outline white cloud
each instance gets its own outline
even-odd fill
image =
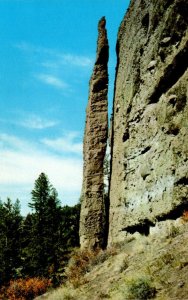
[[[88,57],[76,55],[70,54],[63,54],[65,55],[61,55],[63,65],[64,64],[73,65],[73,66],[86,67],[91,66],[93,61]]]
[[[12,149],[16,150],[21,149],[25,149],[26,152],[29,147],[30,149],[30,147],[29,143],[24,140],[21,139],[15,136],[10,135],[2,133],[1,135],[0,133],[0,152],[3,149]]]
[[[68,88],[68,84],[66,83],[61,79],[57,77],[50,74],[41,74],[43,73],[36,75],[36,78],[40,80],[42,82],[48,85],[52,86],[56,88],[62,89],[66,89]]]
[[[43,62],[41,62],[41,65],[48,68],[57,68],[62,66],[63,65],[74,66],[83,68],[90,67],[91,67],[93,63],[93,59],[92,58],[88,56],[80,55],[73,53],[61,53],[63,52],[56,49],[46,48],[34,45],[31,44],[23,41],[15,45],[15,47],[22,51],[30,53],[34,53],[40,55],[40,59],[43,58]]]
[[[66,202],[65,200],[70,199],[78,200],[80,195],[82,178],[82,161],[81,157],[76,157],[73,155],[67,158],[62,155],[56,155],[49,151],[43,150],[38,150],[36,145],[25,140],[20,139],[16,137],[1,134],[0,137],[1,140],[0,147],[1,167],[0,172],[0,196],[4,198],[11,195],[14,195],[14,199],[19,198],[22,204],[25,199],[30,202],[30,193],[34,186],[34,182],[42,171],[47,174],[50,181],[57,190],[59,194],[59,198]],[[65,194],[67,198],[63,198]]]
[[[1,165],[0,182],[6,184],[27,184],[31,183],[33,184],[38,175],[42,172],[46,173],[51,179],[55,186],[63,187],[67,190],[71,191],[73,189],[78,188],[78,183],[80,183],[80,177],[81,159],[75,158],[61,158],[57,156],[51,155],[49,153],[35,152],[33,151],[27,154],[27,153],[20,151],[8,150],[1,151]]]
[[[55,121],[44,119],[39,116],[33,115],[31,115],[24,119],[18,123],[24,127],[32,129],[44,129],[56,126],[58,123],[59,122]]]
[[[93,64],[93,59],[89,56],[76,53],[67,53],[57,49],[50,48],[46,48],[30,44],[25,42],[22,42],[13,46],[25,53],[28,58],[29,63],[32,64],[31,69],[33,69],[33,65],[35,67],[34,76],[37,80],[49,86],[53,86],[54,88],[68,92],[74,91],[74,83],[71,89],[71,84],[74,79],[73,75],[72,77],[73,72],[79,73],[82,76],[87,76],[88,81],[88,74]],[[77,75],[76,79],[79,77]]]
[[[77,140],[80,136],[80,134],[75,132],[72,132],[67,134],[62,137],[55,139],[43,139],[42,141],[44,144],[52,149],[56,150],[56,151],[79,154],[83,154],[82,153],[83,144]]]
[[[0,122],[6,124],[18,125],[26,128],[33,129],[38,129],[40,130],[57,126],[60,122],[57,120],[50,120],[42,117],[38,115],[28,113],[28,112],[21,111],[18,111],[14,112],[14,117],[10,120],[4,119],[0,119]],[[16,114],[16,119],[14,119],[14,118]],[[5,138],[5,134],[4,136],[3,140]],[[10,136],[7,138],[10,139]],[[16,138],[14,137],[13,137],[14,139]]]
[[[13,46],[22,51],[30,53],[30,54],[33,53],[53,55],[56,54],[56,50],[50,49],[51,48],[46,48],[39,46],[34,45],[30,43],[23,41],[18,43],[13,45]]]

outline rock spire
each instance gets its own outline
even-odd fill
[[[107,69],[109,53],[109,49],[107,36],[107,32],[105,27],[106,23],[105,16],[99,21],[98,28],[98,35],[96,60],[90,82],[88,106],[86,112],[86,120],[83,151],[84,159],[83,178],[81,211],[80,224],[80,240],[81,248],[103,248],[106,242],[105,223],[105,217],[104,188],[103,166],[107,143],[108,129],[108,105],[107,101],[108,85],[108,69]]]

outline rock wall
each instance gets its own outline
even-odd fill
[[[95,64],[90,81],[89,98],[86,115],[86,120],[84,140],[84,162],[83,177],[82,198],[80,224],[80,240],[81,248],[94,248],[98,247],[102,248],[105,246],[107,237],[106,234],[106,216],[104,199],[103,195],[104,189],[103,163],[106,150],[108,130],[108,105],[107,101],[108,83],[108,72],[107,68],[109,52],[107,33],[105,28],[106,22],[104,17],[99,21],[98,28],[97,55]]]
[[[132,0],[126,15],[120,26],[117,44],[117,55],[118,59],[114,97],[112,136],[111,144],[112,150],[110,193],[109,238],[109,245],[124,240],[127,233],[137,232],[148,234],[150,226],[154,226],[156,222],[179,217],[184,209],[188,209],[188,70],[188,7],[187,0]]]

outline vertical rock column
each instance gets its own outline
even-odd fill
[[[80,222],[80,242],[81,248],[103,248],[106,241],[105,206],[103,194],[104,190],[103,166],[107,143],[108,127],[108,105],[107,101],[108,85],[108,72],[107,68],[109,53],[109,49],[106,28],[105,30],[106,21],[104,17],[99,21],[98,28],[97,56],[90,82],[89,99],[86,114],[86,119],[83,154],[84,154],[83,182],[82,191],[82,198]]]

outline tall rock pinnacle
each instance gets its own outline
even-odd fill
[[[104,194],[104,185],[103,166],[107,143],[108,127],[108,105],[107,101],[108,85],[108,72],[107,67],[109,54],[109,50],[106,27],[105,29],[106,21],[104,17],[99,21],[98,28],[98,35],[96,60],[90,82],[89,98],[86,113],[86,119],[83,154],[84,154],[83,182],[82,191],[81,217],[80,218],[80,240],[81,248],[97,248],[95,247],[103,248],[106,240],[105,231],[105,206],[103,194]]]

